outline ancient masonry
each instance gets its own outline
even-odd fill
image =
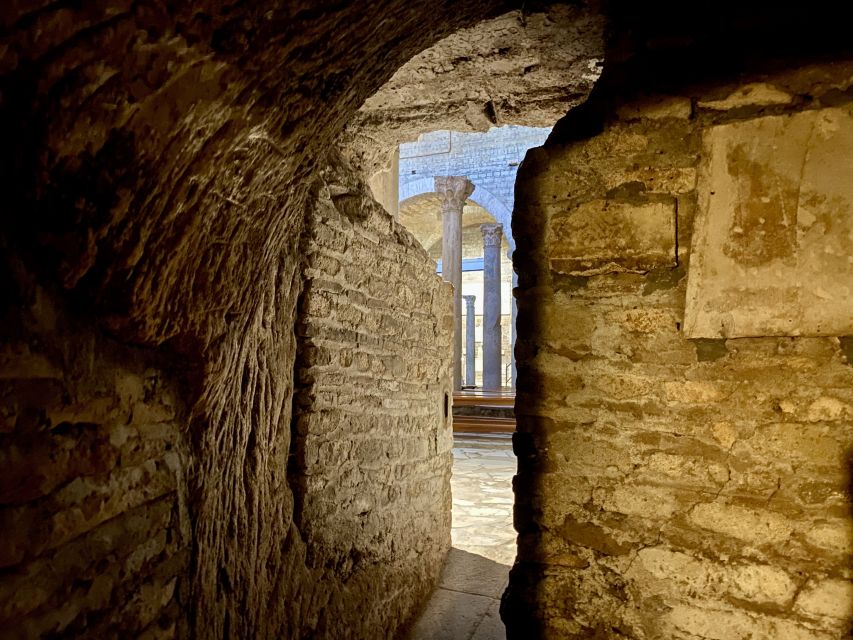
[[[434,264],[413,237],[363,191],[348,194],[340,168],[323,171],[324,184],[303,240],[306,284],[301,298],[297,331],[297,374],[294,401],[296,418],[290,470],[297,497],[295,519],[306,540],[309,568],[318,572],[318,588],[334,594],[321,612],[316,632],[320,637],[334,635],[339,619],[358,615],[361,637],[375,637],[397,627],[426,598],[450,547],[450,481],[451,417],[449,413],[452,312],[451,288],[435,273]],[[360,204],[353,208],[344,193]]]
[[[599,133],[533,151],[518,178],[518,249],[522,292],[519,302],[518,476],[516,485],[519,552],[504,610],[511,638],[526,638],[532,626],[545,637],[590,637],[605,627],[619,630],[605,637],[830,639],[846,635],[853,613],[850,561],[853,541],[849,496],[853,375],[849,338],[851,322],[853,191],[844,174],[853,155],[853,101],[836,101],[836,87],[849,85],[853,66],[846,64],[774,75],[762,80],[708,87],[696,93],[652,95],[610,106]],[[813,100],[805,110],[799,97],[807,91]],[[717,207],[733,213],[734,219],[720,219]]]
[[[512,247],[509,220],[499,219],[502,211],[511,212],[513,208],[516,174],[528,148],[539,146],[545,142],[550,129],[508,126],[491,130],[487,133],[462,133],[450,131],[438,131],[423,135],[415,142],[401,145],[399,160],[399,194],[403,201],[412,192],[412,188],[433,176],[452,175],[467,176],[480,192],[474,198],[504,225]],[[488,206],[492,200],[496,201],[500,208]]]
[[[519,551],[501,607],[509,638],[633,640],[843,640],[853,625],[851,458],[853,447],[853,246],[853,59],[847,3],[714,3],[695,16],[693,3],[616,3],[542,6],[492,0],[456,0],[447,11],[430,2],[132,1],[70,2],[8,0],[0,5],[0,441],[0,638],[283,639],[398,638],[424,603],[448,549],[453,293],[409,234],[369,197],[367,183],[397,144],[427,130],[480,130],[504,124],[555,125],[545,146],[527,155],[518,172],[514,218],[519,295],[515,514]]]

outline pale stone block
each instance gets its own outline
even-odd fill
[[[808,408],[807,419],[810,421],[829,421],[849,418],[853,411],[849,405],[835,398],[823,396],[813,402]]]
[[[766,565],[746,565],[734,569],[732,573],[732,592],[738,597],[758,603],[771,603],[781,606],[786,605],[796,593],[797,586],[787,573],[777,568]]]
[[[790,520],[780,514],[767,511],[758,511],[738,506],[715,502],[697,505],[690,513],[690,520],[705,529],[733,537],[757,545],[775,545],[787,540],[793,531],[793,526]]]
[[[675,266],[675,201],[636,204],[600,199],[581,204],[568,215],[551,219],[549,249],[551,269],[559,273],[575,275],[592,275],[605,273],[626,272],[643,273],[655,268]]]
[[[713,423],[711,429],[712,435],[722,446],[728,449],[734,444],[738,437],[738,432],[731,422],[725,421]]]
[[[613,168],[599,175],[606,189],[614,189],[627,183],[636,182],[642,183],[646,192],[657,193],[663,193],[672,195],[690,192],[696,188],[697,170],[693,167],[643,167]]]
[[[739,88],[723,99],[697,102],[699,107],[717,110],[728,110],[741,107],[752,106],[765,106],[791,103],[793,97],[788,93],[772,85],[765,83],[750,83]]]
[[[848,556],[853,554],[853,523],[846,519],[840,519],[815,525],[805,532],[806,539],[810,544],[840,556]]]
[[[839,579],[828,579],[808,587],[798,596],[795,608],[800,612],[813,616],[822,616],[843,619],[849,619],[853,612],[853,585],[850,581]]]
[[[664,389],[667,399],[672,402],[689,403],[697,403],[702,404],[715,401],[721,397],[721,393],[717,386],[710,382],[700,381],[674,381],[664,383]]]
[[[800,640],[830,640],[828,635],[797,625],[787,620],[756,615],[751,615],[742,611],[722,609],[718,607],[705,609],[685,604],[677,604],[665,616],[664,620],[679,631],[709,640],[731,640],[737,638]],[[674,634],[668,637],[681,637]]]
[[[733,450],[739,454],[746,454],[758,459],[774,460],[778,463],[789,461],[799,464],[804,462],[816,465],[843,465],[846,448],[844,444],[829,435],[823,425],[817,424],[789,423],[772,423],[758,427],[750,438],[739,442]]]
[[[773,116],[713,127],[706,133],[699,182],[699,206],[696,217],[685,313],[685,334],[694,338],[749,337],[753,336],[846,335],[853,333],[853,183],[849,179],[850,162],[838,161],[853,157],[853,117],[842,109],[803,112],[789,117]]]
[[[622,485],[615,488],[610,496],[603,501],[603,506],[609,511],[638,517],[668,519],[677,511],[678,505],[672,494],[662,487],[643,487]]]
[[[714,573],[707,564],[689,555],[659,547],[649,547],[639,551],[637,555],[638,566],[642,568],[656,579],[667,581],[677,581],[679,585],[688,587],[692,590],[704,590],[707,586],[709,577]]]

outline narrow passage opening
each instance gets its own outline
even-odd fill
[[[437,377],[443,391],[435,408],[440,414],[446,388],[452,388],[452,434],[442,412],[443,430],[435,434],[431,463],[444,475],[431,485],[442,505],[452,502],[452,513],[443,512],[437,519],[444,526],[450,523],[452,548],[434,593],[412,629],[411,638],[506,638],[499,607],[516,555],[516,533],[513,526],[514,494],[512,484],[518,467],[514,453],[516,368],[513,348],[516,341],[512,225],[516,174],[529,148],[542,146],[555,122],[587,99],[603,65],[603,23],[593,7],[560,5],[534,12],[514,11],[458,31],[412,58],[378,91],[363,104],[340,140],[349,162],[367,179],[373,196],[422,247],[435,263],[436,273],[451,284],[453,313],[449,313],[449,288],[441,287],[430,296],[414,297],[430,304],[437,342],[450,345],[451,380],[444,369],[418,379],[431,385]],[[401,290],[417,286],[409,280],[401,279]],[[412,260],[430,271],[421,254]],[[452,475],[447,483],[447,463],[452,461]],[[402,234],[401,243],[409,246],[408,234]],[[433,428],[426,419],[417,428]]]
[[[504,638],[498,607],[516,554],[516,533],[513,527],[513,477],[517,469],[512,444],[516,379],[514,355],[516,306],[512,291],[516,280],[511,261],[514,248],[511,223],[516,172],[528,149],[543,144],[551,129],[505,125],[480,134],[443,130],[422,134],[415,142],[401,144],[393,160],[398,163],[398,221],[411,232],[435,262],[438,274],[459,289],[455,310],[456,352],[454,356],[452,507],[452,547],[439,587],[412,632],[412,638],[432,638],[447,632],[452,637]],[[471,615],[447,615],[451,611],[467,610]]]

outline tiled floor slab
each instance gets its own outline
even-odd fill
[[[452,483],[453,501],[452,548],[442,574],[439,586],[409,635],[409,640],[505,640],[505,630],[499,614],[500,598],[507,584],[509,570],[515,556],[515,532],[512,526],[512,509],[513,505],[512,478],[516,471],[516,462],[509,435],[489,435],[455,436],[453,449],[454,461]]]

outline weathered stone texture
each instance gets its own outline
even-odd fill
[[[507,126],[493,129],[485,133],[463,133],[441,130],[422,135],[416,142],[401,145],[400,174],[401,193],[405,196],[417,184],[425,184],[424,179],[430,179],[434,176],[453,175],[464,175],[477,187],[472,199],[478,202],[503,226],[509,239],[517,169],[528,149],[542,144],[548,136],[550,128],[538,128]]]
[[[317,165],[357,108],[413,55],[456,30],[516,8],[500,0],[462,0],[445,12],[423,3],[320,5],[315,1],[165,3],[158,0],[111,0],[99,3],[0,2],[0,136],[4,141],[0,162],[5,187],[0,235],[4,250],[19,256],[52,291],[55,287],[91,325],[129,343],[168,350],[190,369],[184,400],[189,410],[180,431],[190,433],[189,496],[192,534],[191,593],[183,612],[196,638],[299,638],[316,626],[317,575],[306,566],[306,546],[293,520],[294,499],[286,472],[291,435],[296,305],[301,285],[298,247]],[[86,370],[85,352],[69,351],[67,361]],[[118,479],[104,500],[132,486]],[[54,480],[47,478],[28,491],[47,489]],[[37,518],[37,525],[51,520],[51,508]],[[115,628],[120,629],[120,605],[114,606]]]
[[[145,351],[126,348],[68,320],[68,312],[17,267],[5,261],[1,277],[4,293],[0,339],[0,565],[0,638],[73,637],[106,633],[126,637],[176,637],[186,632],[182,610],[187,604],[190,532],[186,490],[187,458],[181,424],[187,419],[179,390],[165,371],[170,362]]]
[[[308,547],[307,566],[322,577],[313,586],[317,611],[315,637],[393,638],[434,587],[450,544],[450,473],[452,436],[448,400],[453,388],[451,375],[453,304],[450,287],[436,274],[434,264],[414,238],[361,189],[348,186],[339,167],[326,169],[317,205],[309,220],[302,245],[306,281],[297,328],[297,373],[295,399],[295,435],[290,466],[297,501],[295,519]],[[341,206],[348,198],[359,203],[358,207]]]
[[[444,129],[459,131],[486,131],[491,127],[512,124],[548,128],[572,107],[583,102],[600,74],[602,69],[604,20],[596,5],[574,5],[566,3],[515,11],[456,32],[415,56],[399,69],[387,83],[364,103],[348,126],[347,141],[362,159],[364,169],[369,173],[400,143],[415,140],[419,134]]]
[[[517,237],[516,266],[520,272],[517,421],[516,526],[520,532],[518,557],[502,612],[512,637],[583,638],[733,639],[746,638],[825,640],[846,637],[853,619],[850,465],[853,374],[838,337],[770,337],[693,341],[683,331],[688,278],[707,246],[691,240],[694,218],[718,221],[721,214],[696,195],[696,167],[708,160],[702,133],[722,130],[751,132],[750,149],[766,144],[770,163],[783,161],[782,148],[799,142],[764,131],[768,115],[744,109],[741,101],[703,106],[704,97],[737,93],[737,87],[713,87],[677,96],[646,96],[639,107],[614,107],[608,101],[601,126],[590,127],[590,135],[567,126],[575,140],[561,144],[558,137],[531,153],[520,171],[514,226]],[[800,98],[772,104],[786,112],[771,116],[775,124],[848,119],[850,102],[822,111],[825,90],[806,81],[811,69],[777,75],[772,84],[793,96],[810,91],[809,111]],[[678,225],[659,226],[654,242],[612,226],[613,239],[600,219],[608,209],[635,211],[667,201]],[[810,201],[821,204],[848,187],[823,158],[850,166],[846,140],[823,138],[820,166],[827,167],[826,181],[809,178]],[[575,217],[579,229],[595,224],[613,267],[597,271],[575,267],[599,246],[563,229]],[[819,272],[837,288],[853,286],[848,268],[830,269],[822,256]],[[849,241],[843,215],[837,226],[821,228],[823,247]],[[671,261],[678,246],[678,266],[652,261],[639,265],[634,256],[649,254],[663,242]],[[823,79],[849,85],[850,64],[823,67]],[[767,206],[758,193],[742,193],[744,206]],[[756,179],[771,179],[773,174],[756,167]],[[757,260],[759,253],[746,247],[743,256]],[[831,309],[842,311],[849,301],[839,299]],[[745,309],[735,297],[727,309]],[[803,238],[792,219],[791,233]]]
[[[685,329],[689,337],[719,338],[770,335],[845,335],[853,332],[853,186],[848,178],[853,147],[853,116],[847,108],[831,108],[754,119],[711,127],[705,135],[699,184],[699,205],[691,268],[689,272]]]
[[[550,227],[552,232],[548,245],[552,270],[558,273],[587,276],[602,273],[626,271],[646,272],[657,267],[675,267],[675,198],[662,202],[642,202],[638,204],[602,199],[583,203],[565,216],[555,217]]]

